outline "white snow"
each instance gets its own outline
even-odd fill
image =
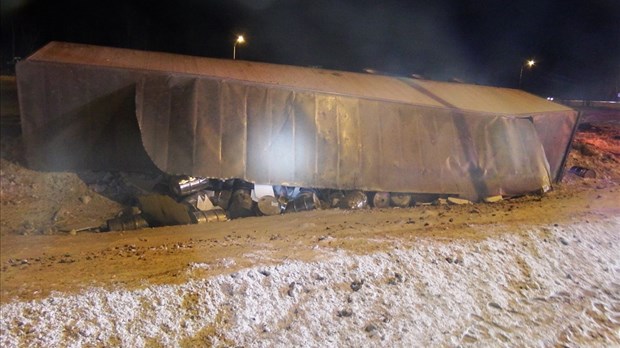
[[[562,226],[525,227],[518,231],[508,231],[506,226],[483,226],[478,229],[497,232],[483,241],[464,240],[444,241],[422,238],[387,252],[359,255],[324,250],[326,257],[316,262],[289,261],[274,266],[260,266],[206,279],[195,279],[180,285],[155,285],[139,290],[93,288],[78,295],[56,293],[42,300],[1,305],[0,342],[1,347],[66,347],[99,346],[143,347],[155,344],[168,347],[192,346],[303,347],[380,346],[401,347],[424,346],[620,346],[620,216],[599,222]],[[207,264],[191,264],[187,271],[209,269]],[[233,260],[223,259],[221,265],[233,265]]]

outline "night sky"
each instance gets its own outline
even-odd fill
[[[237,50],[237,59],[361,72],[368,67],[387,74],[408,76],[415,74],[431,79],[444,81],[456,79],[470,83],[517,88],[519,81],[519,72],[526,59],[535,59],[537,63],[531,70],[524,68],[522,88],[543,97],[616,100],[620,85],[620,0],[513,0],[509,1],[473,0],[380,1],[358,0],[220,0],[135,1],[129,0],[89,1],[85,0],[2,0],[2,73],[11,72],[13,56],[25,57],[51,40],[65,41],[231,59],[233,44],[237,34],[243,34],[248,42]]]

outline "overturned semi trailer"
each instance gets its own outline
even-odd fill
[[[44,170],[78,169],[138,171],[156,167],[164,172],[214,178],[239,178],[253,183],[333,189],[440,194],[452,195],[474,200],[496,195],[514,195],[547,189],[555,181],[559,180],[578,117],[577,111],[519,90],[242,61],[217,59],[57,42],[51,42],[17,65],[17,75],[24,141],[30,167]]]

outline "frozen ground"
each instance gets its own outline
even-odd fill
[[[0,344],[4,347],[37,347],[118,346],[131,347],[249,346],[253,347],[328,346],[532,346],[620,346],[620,217],[557,227],[553,225],[510,227],[501,225],[473,226],[492,237],[482,240],[451,240],[438,243],[437,239],[421,237],[385,251],[364,255],[318,247],[319,260],[310,262],[292,261],[275,265],[241,268],[209,278],[200,277],[201,271],[214,267],[234,268],[235,260],[222,258],[216,263],[191,263],[185,270],[188,280],[180,284],[152,285],[135,290],[94,288],[70,295],[56,293],[40,300],[11,302],[2,305]]]

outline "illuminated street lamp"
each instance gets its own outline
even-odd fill
[[[528,68],[532,68],[535,64],[535,62],[533,59],[529,59],[531,60],[528,60],[523,64],[521,66],[519,78],[519,88],[521,88],[522,82],[522,76],[524,67],[527,66]]]
[[[238,44],[242,44],[245,43],[245,40],[243,36],[241,35],[239,35],[234,43],[233,48],[233,60],[237,59],[236,58],[236,48]]]

